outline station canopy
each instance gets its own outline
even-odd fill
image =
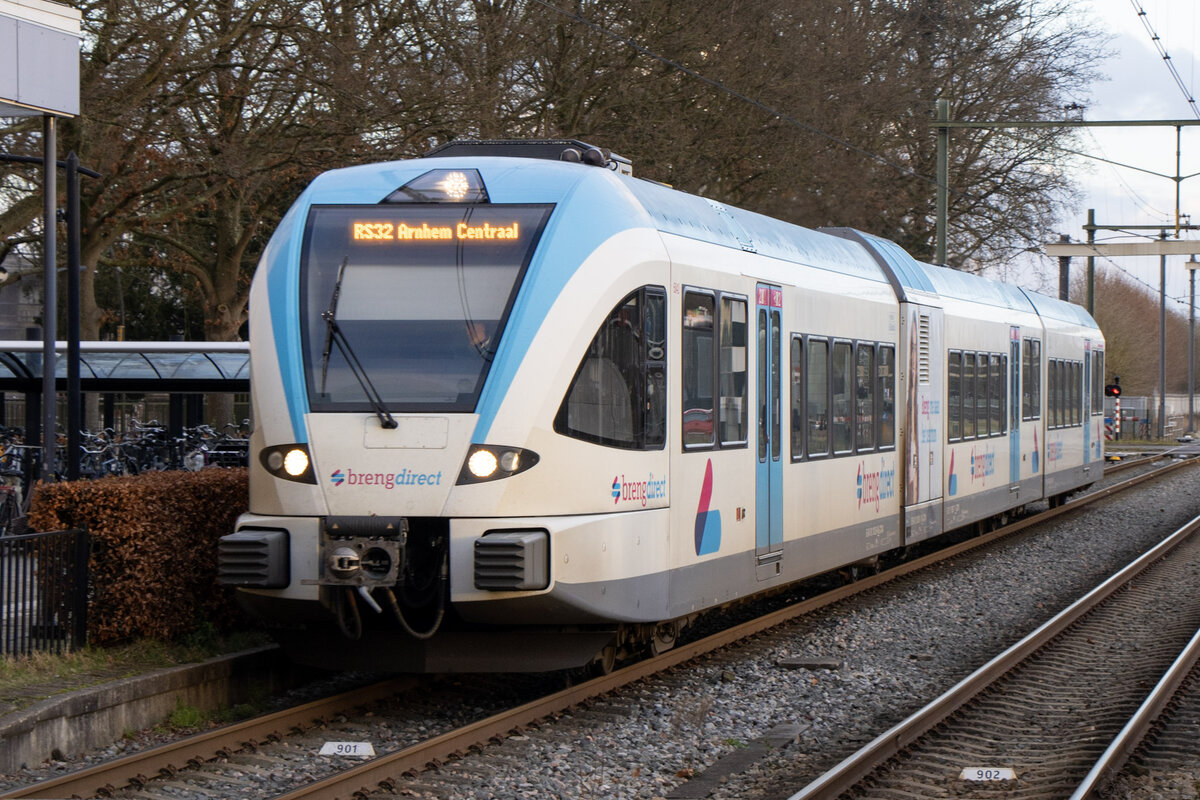
[[[249,344],[245,342],[128,342],[89,341],[80,343],[80,389],[85,392],[153,392],[180,393],[245,392],[249,390]],[[43,346],[39,341],[0,341],[0,391],[41,392],[43,374]],[[55,375],[59,391],[66,391],[68,371],[67,344],[59,341],[56,346]]]

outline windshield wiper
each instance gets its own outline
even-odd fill
[[[386,407],[381,396],[369,378],[339,326],[336,319],[336,312],[345,270],[348,264],[348,255],[340,265],[332,294],[329,308],[321,315],[327,326],[327,333],[322,358],[321,392],[325,392],[331,346],[335,343],[346,361],[351,371],[363,390],[372,409],[380,421],[382,429],[394,429],[399,426]]]

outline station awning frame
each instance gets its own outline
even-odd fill
[[[200,342],[130,342],[80,341],[80,388],[86,392],[156,392],[171,393],[244,392],[249,390],[249,344],[245,342],[218,343]],[[43,379],[42,342],[0,340],[0,391],[36,392],[41,390]],[[60,391],[65,391],[67,360],[58,356],[55,360],[55,383]],[[60,354],[67,351],[67,342],[56,342],[56,351]]]

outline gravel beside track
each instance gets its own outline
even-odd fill
[[[397,783],[394,796],[436,798],[662,798],[705,797],[753,800],[784,799],[865,742],[920,707],[1024,635],[1200,511],[1200,468],[1189,467],[1167,478],[1058,519],[1045,526],[855,597],[735,647],[641,682],[493,745]],[[284,789],[302,775],[311,776],[357,762],[318,756],[300,746],[297,759],[263,761],[266,783]],[[356,741],[372,741],[378,751],[412,743],[415,732],[401,732],[402,725],[377,713],[349,721]],[[264,783],[237,772],[227,778],[227,797],[265,797]],[[169,792],[155,792],[150,786],[133,797],[211,797],[174,785]],[[460,715],[476,719],[483,708],[440,708],[436,728]],[[0,779],[0,787],[36,780],[38,769]],[[761,747],[759,739],[782,730],[790,744]],[[1143,794],[1134,789],[1128,797],[1189,797],[1195,794]]]
[[[1049,525],[852,599],[725,652],[679,668],[477,754],[424,773],[403,785],[403,796],[450,798],[600,797],[615,798],[701,797],[758,800],[785,798],[879,733],[921,707],[1200,512],[1200,469],[1188,468],[1164,480],[1056,520]],[[747,748],[778,725],[796,724],[801,730],[792,745],[772,748],[745,769],[716,780],[709,794],[688,791],[687,782],[723,757]],[[832,668],[790,669],[780,663],[794,659],[833,664]]]

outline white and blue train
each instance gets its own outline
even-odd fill
[[[249,510],[220,544],[220,574],[253,612],[272,622],[296,658],[310,663],[420,671],[540,670],[611,663],[616,656],[667,648],[695,615],[966,526],[991,523],[1039,499],[1055,503],[1101,476],[1103,461],[1104,338],[1093,319],[1077,306],[957,271],[919,263],[892,242],[848,229],[810,230],[632,177],[628,161],[576,142],[457,142],[423,158],[329,171],[311,183],[284,218],[261,259],[251,291],[252,448]]]

